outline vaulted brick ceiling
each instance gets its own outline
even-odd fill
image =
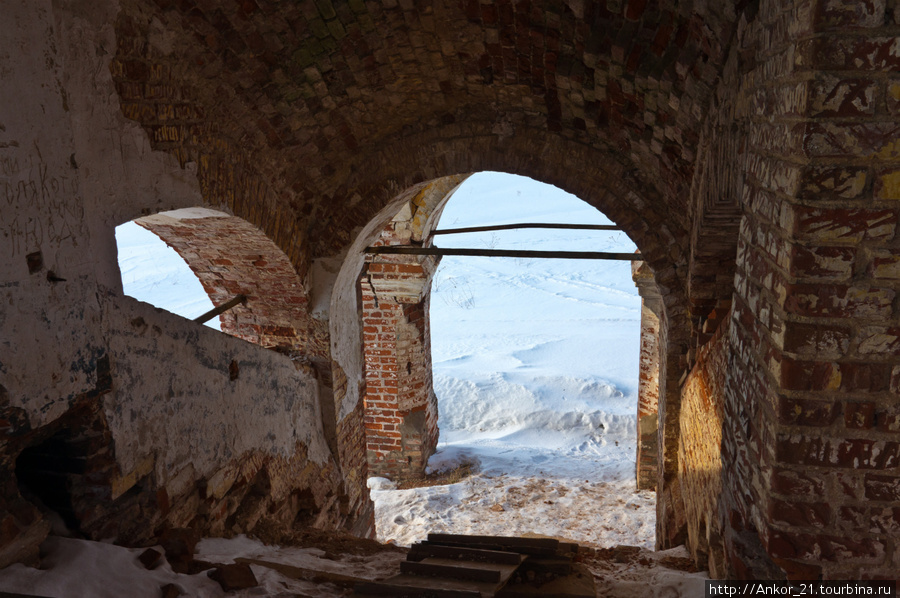
[[[727,2],[655,2],[644,0],[509,2],[386,0],[125,0],[117,23],[118,55],[112,66],[125,113],[147,127],[157,148],[171,150],[182,162],[197,161],[208,202],[223,204],[267,230],[302,271],[310,258],[335,252],[390,198],[409,184],[444,175],[492,168],[526,175],[561,186],[599,207],[626,229],[658,271],[667,262],[672,285],[682,286],[689,233],[688,200],[699,131],[735,27],[735,7]]]

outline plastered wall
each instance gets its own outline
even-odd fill
[[[144,541],[168,527],[191,526],[211,535],[249,531],[266,518],[288,529],[295,523],[329,528],[352,527],[360,513],[365,520],[367,498],[356,493],[357,504],[350,505],[339,464],[324,436],[318,373],[285,356],[187,321],[121,295],[114,239],[114,225],[159,210],[205,204],[193,168],[151,149],[146,134],[121,114],[109,67],[116,44],[112,23],[119,7],[112,3],[47,2],[13,2],[4,7],[0,63],[5,83],[0,91],[0,187],[2,194],[0,249],[5,255],[0,270],[0,467],[3,471],[0,564],[33,559],[49,527],[42,513],[20,494],[16,457],[56,433],[77,453],[85,436],[104,439],[105,447],[90,449],[87,469],[70,478],[77,488],[88,487],[97,500],[75,506],[82,532],[97,537],[119,536],[126,542]],[[243,500],[264,477],[266,500]]]

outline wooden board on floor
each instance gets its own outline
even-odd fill
[[[580,564],[574,564],[572,573],[545,583],[529,582],[508,584],[496,594],[496,598],[595,598],[597,595],[592,573],[586,567]]]
[[[506,551],[487,550],[458,546],[450,546],[422,543],[416,543],[411,548],[407,556],[409,561],[419,561],[431,557],[490,563],[509,564],[520,564],[525,556],[518,552]]]

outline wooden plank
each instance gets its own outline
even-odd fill
[[[419,561],[429,557],[464,560],[468,561],[514,565],[521,563],[524,557],[521,553],[507,551],[487,550],[457,546],[432,545],[423,543],[416,543],[411,548],[407,556],[408,560]]]
[[[428,543],[448,545],[467,546],[489,544],[503,546],[513,550],[522,549],[538,549],[542,551],[556,551],[559,546],[559,541],[553,538],[533,538],[498,536],[462,535],[438,533],[428,533]]]
[[[466,547],[482,550],[498,551],[503,552],[515,552],[522,555],[547,557],[558,556],[557,550],[538,546],[521,546],[513,547],[506,544],[479,544],[465,544]],[[455,546],[451,543],[446,543],[441,542],[440,545]]]
[[[399,564],[402,573],[413,575],[442,577],[461,580],[492,583],[501,583],[503,571],[497,568],[503,566],[482,563],[460,562],[451,561],[443,562],[433,562],[440,559],[426,559],[422,562],[412,561],[404,561]]]
[[[521,229],[532,229],[536,228],[551,229],[582,230],[622,231],[620,227],[616,225],[591,225],[559,223],[518,223],[514,224],[483,226],[461,228],[443,229],[432,231],[433,235],[466,233]]]
[[[482,594],[479,590],[448,589],[425,587],[417,587],[400,583],[395,583],[393,579],[383,582],[365,582],[357,584],[354,589],[355,594],[366,596],[389,596],[393,598],[482,598]]]
[[[379,246],[377,247],[366,247],[365,252],[369,254],[382,255],[413,255],[458,256],[502,257],[523,258],[556,259],[606,260],[643,261],[642,255],[638,253],[586,252],[570,251],[513,250],[469,248],[446,248],[432,247],[394,246]]]

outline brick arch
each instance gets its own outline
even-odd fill
[[[368,226],[364,243],[358,239],[347,260],[355,259],[356,278],[348,276],[345,284],[351,284],[361,275],[359,307],[362,313],[361,332],[363,341],[359,350],[366,357],[359,365],[364,372],[356,374],[365,387],[360,395],[370,471],[391,477],[402,477],[420,472],[437,443],[437,406],[431,384],[430,344],[427,317],[431,274],[435,268],[427,259],[405,256],[380,256],[363,260],[359,253],[366,245],[429,243],[428,231],[435,226],[444,205],[451,195],[455,177],[447,177],[415,185],[394,199]],[[663,321],[669,326],[664,335],[662,362],[683,366],[683,356],[691,330],[672,326],[673,318]],[[593,191],[594,204],[620,206],[608,198],[610,191],[598,188],[591,180],[577,179],[579,185],[568,184]],[[677,411],[680,395],[676,379],[668,385],[669,415]],[[662,294],[670,307],[677,304],[668,288],[678,289],[676,282],[665,288],[666,278],[658,276],[653,288],[667,289]],[[553,182],[559,184],[572,171],[551,165],[542,172],[553,172]],[[642,478],[656,475],[656,457],[644,459]],[[418,336],[403,342],[402,330],[412,323],[419,326]],[[644,419],[652,418],[654,423],[647,435],[656,436],[656,404],[651,412],[642,413]],[[658,272],[671,272],[677,270],[668,263],[656,261]],[[678,436],[668,430],[666,447],[677,444]],[[483,162],[496,166],[502,161],[493,156]],[[663,462],[663,469],[677,467],[677,462]],[[346,331],[332,330],[333,342]],[[417,386],[417,391],[411,392],[400,381]],[[405,364],[409,371],[404,375],[397,371]],[[662,371],[672,379],[671,369]],[[335,293],[345,295],[350,292],[346,289]]]
[[[683,317],[689,234],[680,224],[678,213],[650,183],[645,181],[615,154],[538,130],[522,130],[502,139],[491,133],[492,123],[480,123],[481,134],[466,136],[453,135],[457,128],[449,125],[426,134],[403,138],[387,146],[356,169],[356,174],[341,187],[338,197],[366,197],[366,204],[351,212],[325,206],[317,215],[321,225],[309,240],[315,256],[336,253],[346,241],[346,231],[364,225],[402,190],[448,175],[484,171],[508,172],[554,185],[580,198],[605,214],[623,230],[639,247],[655,274],[657,282],[667,297],[670,319],[678,321]]]
[[[659,421],[664,423],[660,444],[662,451],[660,474],[669,483],[678,475],[680,381],[689,364],[688,353],[693,343],[685,280],[689,259],[686,249],[689,238],[658,191],[642,181],[634,172],[608,153],[552,135],[524,130],[502,139],[490,134],[491,123],[484,123],[484,134],[470,138],[452,138],[452,125],[421,136],[399,140],[361,168],[346,194],[369,197],[371,209],[394,197],[397,187],[422,185],[421,179],[446,173],[491,170],[510,172],[553,184],[577,196],[602,211],[624,230],[640,249],[652,271],[663,304],[661,325],[660,392],[666,399],[660,403]],[[310,239],[314,252],[326,252],[328,245],[342,238],[339,230],[348,228],[347,219],[369,214],[364,210],[351,215],[344,213],[332,216],[325,211],[318,216],[329,223],[321,228],[321,236]],[[677,519],[679,506],[667,508]],[[371,184],[374,173],[385,181]],[[666,535],[676,539],[678,531],[666,531]],[[362,222],[354,220],[354,226],[362,226]]]
[[[358,208],[355,193],[342,193],[347,179],[364,170],[367,159],[395,141],[443,128],[453,138],[471,138],[473,130],[502,138],[519,126],[589,145],[623,165],[627,174],[658,186],[671,207],[671,221],[686,227],[687,202],[703,111],[718,79],[742,3],[725,2],[692,10],[663,3],[516,3],[496,5],[457,1],[376,5],[333,3],[280,6],[269,2],[230,4],[134,0],[124,2],[117,26],[120,43],[113,71],[126,115],[143,123],[155,144],[174,153],[182,163],[195,162],[209,205],[224,205],[267,231],[304,274],[310,257],[305,237],[319,235],[317,216],[331,206],[342,212]],[[353,226],[329,228],[347,243]],[[151,23],[166,31],[175,42],[163,45]],[[449,172],[423,172],[415,184]],[[363,224],[382,207],[377,202],[357,224]],[[409,186],[399,183],[388,197]]]
[[[308,292],[285,253],[260,230],[242,218],[213,210],[195,208],[162,213],[136,219],[136,223],[159,237],[182,257],[197,277],[214,305],[220,305],[240,294],[247,296],[247,300],[219,316],[223,332],[265,347],[304,354],[308,358],[324,358],[327,354],[326,332],[322,325],[308,316]]]
[[[364,3],[320,2],[277,3],[263,0],[239,3],[124,0],[116,25],[118,49],[111,68],[125,115],[143,124],[156,149],[171,151],[183,165],[195,162],[205,202],[242,216],[263,230],[283,249],[304,280],[314,263],[339,254],[399,193],[445,175],[488,169],[517,173],[556,184],[595,204],[626,229],[651,262],[665,305],[662,332],[666,435],[677,438],[680,401],[677,385],[691,360],[693,310],[709,307],[691,302],[691,267],[720,263],[719,254],[691,253],[691,239],[705,239],[703,229],[695,234],[691,187],[706,112],[720,84],[725,58],[743,21],[744,2],[674,4],[660,2],[584,3],[577,2],[484,4],[457,1]],[[570,170],[605,170],[606,176],[559,177],[562,160],[540,163],[548,151],[580,147],[572,153]],[[678,456],[673,443],[666,444],[665,475],[673,483]],[[715,292],[729,293],[727,279]],[[586,190],[573,187],[581,179]]]

